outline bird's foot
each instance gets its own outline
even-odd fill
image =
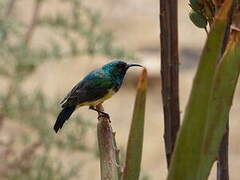
[[[102,117],[105,118],[109,119],[109,120],[111,123],[110,118],[109,114],[108,114],[104,112],[99,112],[98,118]]]
[[[92,106],[90,106],[89,109],[93,110],[97,112],[98,112],[98,118],[103,117],[109,119],[110,124],[111,123],[109,114],[98,109]]]

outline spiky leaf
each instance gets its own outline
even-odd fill
[[[125,180],[138,180],[139,178],[141,164],[142,152],[143,141],[144,131],[144,127],[145,105],[146,98],[147,80],[147,73],[146,69],[144,69],[139,79],[136,98],[132,120],[131,127],[129,135],[127,149],[125,165],[124,171],[122,179]]]

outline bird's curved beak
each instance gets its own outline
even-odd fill
[[[128,63],[127,68],[135,66],[144,67],[138,64],[129,64]]]

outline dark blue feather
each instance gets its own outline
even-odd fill
[[[62,110],[58,116],[58,117],[55,123],[54,128],[55,132],[57,133],[59,129],[61,129],[66,120],[68,120],[71,115],[74,111],[76,107],[77,106],[69,106],[71,107],[66,107],[62,109]]]

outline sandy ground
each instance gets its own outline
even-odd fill
[[[145,132],[142,167],[143,174],[147,174],[153,180],[165,179],[167,174],[163,138],[163,116],[160,89],[160,80],[155,78],[160,76],[159,49],[159,5],[157,0],[149,1],[145,0],[134,0],[130,1],[126,0],[118,1],[109,0],[103,1],[98,0],[85,2],[102,12],[103,26],[114,31],[117,44],[132,51],[141,59],[140,63],[145,64],[148,68],[151,80],[148,92],[146,117]],[[108,60],[102,57],[95,57],[91,62],[88,57],[82,57],[74,59],[65,59],[59,63],[53,62],[44,65],[39,69],[37,73],[26,82],[26,86],[29,91],[34,90],[34,87],[41,87],[51,97],[58,96],[62,96],[91,69],[99,66]],[[200,52],[205,39],[204,31],[196,28],[192,25],[188,18],[189,9],[186,1],[179,3],[179,38],[181,67],[180,76],[180,95],[181,111],[184,112],[184,108],[187,101],[198,58]],[[126,147],[128,133],[135,94],[135,81],[129,80],[128,76],[121,90],[110,100],[105,103],[105,108],[107,112],[111,114],[113,128],[117,133],[117,141],[120,146]],[[240,146],[237,140],[240,126],[238,115],[240,107],[239,94],[239,90],[237,90],[234,105],[231,112],[230,135],[230,172],[232,180],[238,180],[240,177],[239,173],[240,161]],[[95,160],[91,160],[84,169],[84,179],[99,179],[99,162]],[[87,108],[81,108],[78,113],[83,116],[95,118],[95,113],[87,110]],[[133,69],[128,73],[133,75],[139,72],[137,69]],[[64,128],[71,128],[71,122]],[[212,175],[210,179],[216,179]],[[68,160],[75,158],[74,155]]]

